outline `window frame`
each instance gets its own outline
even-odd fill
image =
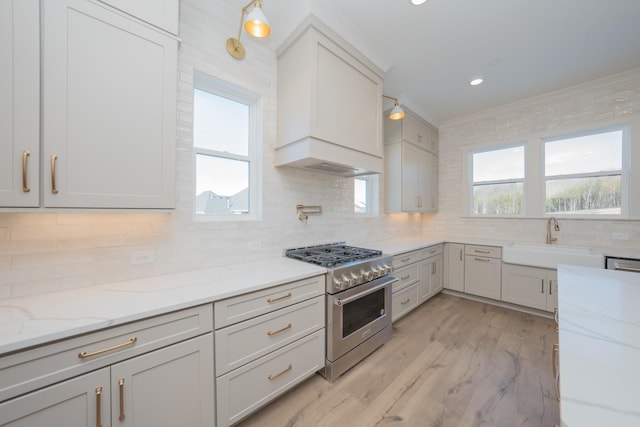
[[[527,212],[527,193],[528,145],[527,141],[517,141],[502,144],[470,148],[467,153],[467,178],[465,188],[466,194],[466,211],[469,216],[476,218],[521,218],[526,216]],[[473,158],[474,154],[485,153],[493,151],[499,151],[517,147],[523,147],[523,152],[524,174],[522,179],[506,179],[475,182],[473,177],[474,169]],[[522,182],[523,189],[522,210],[520,214],[507,214],[503,215],[497,214],[477,214],[473,212],[474,202],[474,188],[476,184],[487,185],[494,185],[514,183]]]
[[[629,219],[629,189],[628,185],[630,165],[630,155],[629,151],[630,141],[630,127],[627,123],[608,126],[581,130],[574,132],[570,132],[552,136],[544,137],[540,138],[541,166],[541,194],[542,198],[540,201],[542,212],[544,217],[556,217],[566,219]],[[618,171],[606,171],[583,173],[560,175],[546,175],[546,144],[563,140],[613,132],[622,131],[621,144],[621,153],[622,157],[621,162],[621,169]],[[548,180],[596,177],[603,177],[620,174],[620,189],[621,205],[619,214],[576,214],[557,212],[546,212],[546,188]]]
[[[378,195],[379,191],[379,175],[375,174],[373,175],[362,175],[354,177],[354,215],[357,217],[375,217],[379,215],[379,199]],[[361,180],[366,182],[366,212],[355,212],[355,179]]]
[[[216,221],[220,222],[229,221],[254,221],[262,219],[262,180],[258,179],[262,171],[262,99],[260,95],[241,87],[202,72],[195,70],[193,88],[191,93],[195,98],[195,90],[203,91],[247,105],[249,109],[248,152],[247,156],[213,150],[196,146],[192,137],[192,157],[193,171],[191,193],[193,198],[192,209],[192,215],[195,221]],[[248,182],[249,214],[236,214],[212,215],[196,213],[196,200],[195,187],[197,174],[196,161],[198,155],[206,155],[218,157],[224,159],[246,161],[248,165],[249,177]]]

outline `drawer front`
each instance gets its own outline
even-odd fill
[[[294,282],[216,302],[214,310],[216,329],[220,328],[264,314],[321,295],[325,294],[325,276],[322,275]]]
[[[397,292],[392,295],[392,321],[396,321],[417,306],[418,302],[418,293],[417,284],[413,284],[408,287]]]
[[[394,256],[393,262],[393,266],[394,270],[402,267],[409,264],[417,262],[419,259],[419,251],[412,251],[414,252],[409,252],[401,254]]]
[[[217,388],[216,394],[218,426],[227,426],[240,420],[324,367],[325,359],[325,330],[321,329],[270,354],[222,376],[216,380]]]
[[[216,365],[216,377],[224,374],[324,327],[325,321],[325,296],[321,296],[288,307],[215,331]]]
[[[418,265],[419,264],[416,263],[400,268],[394,271],[393,275],[400,280],[398,280],[392,284],[392,292],[395,292],[417,282],[419,278],[418,274]]]
[[[213,331],[213,312],[211,303],[180,311],[138,321],[16,353],[0,358],[0,401],[87,372],[169,345]]]
[[[444,245],[440,244],[439,245],[431,246],[427,248],[420,250],[420,259],[424,259],[432,257],[443,253],[443,246]]]
[[[471,255],[484,257],[497,258],[501,258],[501,247],[486,246],[470,245],[465,245],[465,255]]]

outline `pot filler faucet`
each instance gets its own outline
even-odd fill
[[[552,237],[551,230],[551,222],[553,221],[554,225],[554,229],[555,231],[559,231],[560,229],[556,218],[554,217],[550,217],[547,222],[546,241],[547,244],[551,244],[552,242],[557,241],[557,237]]]

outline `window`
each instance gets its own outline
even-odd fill
[[[623,173],[623,153],[625,129],[619,128],[611,130],[594,132],[566,137],[544,140],[545,210],[546,214],[581,215],[622,215]]]
[[[378,206],[377,193],[378,175],[370,175],[368,176],[359,176],[354,178],[354,213],[356,214],[372,216],[377,214]]]
[[[249,92],[209,76],[197,73],[195,77],[193,139],[195,162],[195,215],[204,217],[227,218],[257,218],[257,168],[256,155],[257,97]]]
[[[519,215],[523,214],[525,166],[525,144],[521,144],[503,148],[470,152],[472,184],[472,207],[471,212],[475,215]]]

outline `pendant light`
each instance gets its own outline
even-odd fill
[[[247,33],[255,37],[261,38],[268,37],[270,33],[270,27],[267,19],[262,10],[262,0],[253,0],[243,8],[240,20],[240,26],[237,38],[228,38],[226,42],[226,48],[230,55],[239,60],[244,58],[245,54],[245,49],[240,40],[244,21],[244,28]],[[254,7],[247,15],[247,12],[252,5]],[[247,16],[246,22],[244,18],[246,14]]]

